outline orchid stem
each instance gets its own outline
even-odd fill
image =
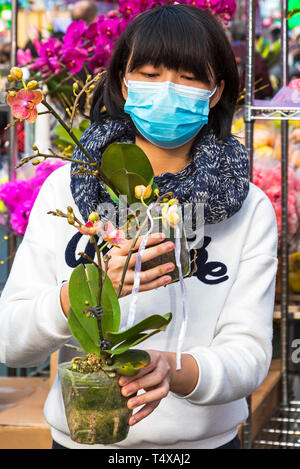
[[[129,263],[139,236],[141,232],[149,218],[148,215],[147,215],[142,223],[139,228],[134,239],[130,249],[127,256],[121,278],[118,291],[118,298],[120,297],[122,290],[125,278]],[[160,198],[158,197],[153,208],[160,202]]]
[[[93,235],[90,237],[90,241],[93,245],[97,256],[97,263],[98,267],[97,267],[99,274],[99,288],[98,301],[97,299],[98,306],[101,306],[101,302],[103,286],[103,280],[102,276],[103,272],[102,267],[101,254],[94,236]],[[99,332],[99,336],[101,341],[103,340],[103,335],[101,322],[101,318],[97,320],[98,328]],[[101,353],[101,346],[100,348],[100,355]]]
[[[109,180],[98,166],[97,163],[91,156],[78,139],[73,132],[59,115],[46,100],[47,99],[42,99],[42,103],[58,121],[67,132],[73,140],[74,142],[78,147],[91,163],[93,163],[97,166],[98,173],[97,177],[104,182],[104,184],[108,185],[115,193],[117,191],[116,190]]]
[[[70,121],[69,130],[71,131],[73,124],[74,119],[77,108],[78,102],[80,98],[84,93],[91,85],[97,81],[98,81],[102,74],[97,74],[92,80],[87,82],[83,87],[76,97],[73,107],[72,112],[70,119]]]

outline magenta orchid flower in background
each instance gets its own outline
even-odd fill
[[[66,31],[66,33],[63,39],[63,43],[66,47],[77,46],[79,42],[81,42],[82,39],[86,31],[86,25],[85,21],[81,20],[77,21],[73,21],[68,27]]]
[[[108,65],[108,61],[111,55],[112,46],[108,41],[105,45],[105,41],[101,40],[102,41],[99,41],[94,51],[94,53],[88,64],[88,69],[93,72],[96,73]]]
[[[72,22],[68,27],[62,42],[55,38],[51,38],[41,43],[36,39],[35,46],[39,56],[29,67],[30,70],[39,70],[42,74],[42,78],[47,78],[51,75],[57,75],[61,73],[64,68],[68,68],[72,75],[79,72],[85,64],[92,73],[97,73],[107,67],[112,50],[116,41],[126,28],[131,20],[137,15],[143,11],[171,2],[164,0],[120,0],[118,10],[115,9],[99,16],[96,21],[88,25],[82,20]],[[220,15],[226,22],[232,17],[236,9],[236,0],[177,0],[176,3],[185,3],[190,4],[201,9],[208,9],[214,14]],[[20,65],[27,64],[33,61],[28,52],[22,50],[19,54]]]
[[[132,17],[125,17],[121,18],[121,19],[118,26],[118,35],[121,35],[123,32],[127,27],[129,23],[134,17],[135,16],[130,16]]]
[[[139,13],[142,10],[141,5],[141,1],[139,0],[119,0],[119,10],[122,15],[126,18],[128,18]],[[148,4],[147,6],[146,1],[143,9],[147,9]]]
[[[235,0],[226,0],[221,3],[223,3],[221,11],[222,14],[223,12],[227,15],[227,18],[229,21],[234,14],[237,6]]]
[[[20,119],[24,119],[30,123],[34,123],[36,121],[38,114],[36,107],[42,101],[43,97],[41,90],[35,90],[23,89],[19,91],[13,96],[9,95],[7,98],[7,102],[11,108],[13,117]]]
[[[71,74],[74,74],[78,72],[82,69],[84,63],[87,61],[88,57],[88,53],[85,49],[78,47],[72,47],[64,49],[63,53],[62,58],[63,63],[68,67]]]
[[[17,54],[17,58],[18,66],[22,67],[32,62],[33,59],[32,56],[30,49],[22,50],[23,49],[18,49]]]
[[[28,223],[29,216],[32,208],[35,201],[35,197],[31,199],[25,200],[20,203],[17,207],[14,212],[12,212],[10,219],[10,223],[13,230],[17,235],[22,235],[25,233]]]
[[[19,205],[25,201],[23,200],[28,200],[32,198],[34,190],[31,184],[26,180],[14,180],[16,181],[2,183],[0,187],[0,198],[6,207],[9,212],[14,212]]]
[[[100,23],[99,22],[100,30],[103,36],[109,39],[114,39],[118,31],[119,19],[117,18],[114,18],[110,19],[106,19]]]
[[[91,41],[95,43],[99,35],[98,26],[97,22],[92,22],[94,23],[89,24],[84,33],[84,38]]]
[[[62,69],[59,59],[62,45],[58,39],[54,38],[50,38],[42,43],[41,42],[39,53],[40,57],[36,59],[34,63],[29,67],[32,70],[41,70],[43,75],[52,74],[56,75],[60,73]]]
[[[1,184],[0,189],[0,198],[5,205],[10,215],[10,224],[14,232],[19,235],[24,235],[27,227],[30,213],[34,203],[42,185],[46,179],[52,172],[65,164],[63,161],[53,161],[47,160],[39,165],[36,170],[35,174],[32,178],[25,180],[21,180],[17,179],[13,181]]]

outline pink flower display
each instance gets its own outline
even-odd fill
[[[119,19],[120,18],[107,18],[99,24],[101,34],[106,38],[112,40],[116,37],[118,31]]]
[[[118,10],[111,10],[105,15],[100,15],[96,21],[88,25],[82,20],[74,21],[69,25],[61,43],[57,38],[50,38],[40,44],[36,38],[34,44],[39,55],[39,57],[28,67],[32,70],[40,70],[43,78],[47,78],[52,75],[59,75],[65,67],[72,74],[76,74],[86,65],[91,73],[97,73],[107,67],[114,44],[126,28],[130,21],[137,15],[144,11],[154,7],[172,3],[170,0],[120,0]],[[209,9],[212,14],[218,15],[227,22],[234,15],[236,8],[236,0],[177,0],[173,3],[187,3],[204,10]],[[20,58],[20,65],[31,62],[28,52],[21,51],[19,54]]]
[[[139,13],[142,9],[146,10],[149,3],[147,2],[142,6],[140,0],[119,0],[119,10],[122,15],[126,18],[128,18]]]
[[[263,190],[270,200],[273,206],[277,219],[277,223],[279,235],[279,239],[280,241],[281,225],[281,165],[277,164],[276,166],[271,167],[260,165],[254,165],[253,172],[253,183]],[[292,168],[289,168],[288,173],[289,186],[288,193],[288,221],[289,237],[291,238],[299,232],[300,228],[300,180]]]
[[[13,230],[16,234],[21,235],[25,233],[28,223],[30,213],[34,203],[42,185],[48,176],[55,170],[65,164],[61,161],[53,161],[47,160],[39,165],[36,170],[35,175],[31,178],[27,180],[19,180],[17,179],[11,182],[3,183],[0,187],[0,198],[4,203],[10,215],[10,223]]]
[[[27,120],[30,124],[36,121],[38,114],[36,107],[42,100],[43,98],[42,92],[40,90],[36,90],[22,89],[13,96],[9,95],[7,98],[7,102],[11,107],[13,116],[18,119],[22,119]]]
[[[60,55],[62,44],[58,39],[54,38],[50,38],[40,44],[38,54],[39,52],[40,57],[36,59],[34,63],[29,66],[30,70],[40,70],[44,77],[51,74],[57,75],[61,72],[62,68],[60,61]]]
[[[29,216],[34,203],[34,199],[33,198],[31,199],[25,200],[20,203],[12,213],[10,219],[10,223],[13,230],[17,235],[22,235],[25,233],[28,223]]]
[[[77,21],[73,21],[68,27],[66,31],[66,33],[63,39],[63,47],[65,46],[68,48],[73,46],[74,47],[78,46],[80,42],[81,43],[87,28],[86,29],[86,24],[84,20],[81,20]]]
[[[30,49],[22,50],[23,49],[18,49],[17,54],[17,61],[19,66],[22,67],[32,62],[33,59],[32,56]]]
[[[80,47],[72,47],[68,48],[65,48],[63,51],[62,60],[67,67],[68,67],[71,74],[74,74],[78,72],[82,69],[84,63],[87,61],[88,57],[88,52],[84,49]]]
[[[99,40],[95,49],[93,57],[91,58],[89,62],[88,69],[92,72],[96,73],[102,69],[106,66],[110,57],[112,48],[112,44],[107,43],[106,44],[104,40]]]

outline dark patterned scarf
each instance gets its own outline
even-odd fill
[[[224,143],[220,143],[214,135],[210,133],[194,143],[192,150],[192,161],[182,170],[177,173],[166,173],[154,177],[161,194],[172,191],[181,204],[204,204],[204,219],[206,224],[216,224],[234,215],[241,207],[249,191],[249,161],[246,149],[238,140],[231,136]],[[122,121],[108,119],[100,124],[95,122],[85,131],[80,140],[82,144],[94,159],[100,163],[103,152],[112,142],[135,142],[135,135],[130,125]],[[100,203],[112,202],[104,184],[92,175],[87,174],[83,175],[71,175],[71,192],[83,219],[87,221],[89,215],[92,211],[96,211]],[[78,160],[87,161],[85,156],[77,146],[72,157]],[[79,163],[71,163],[71,174],[78,169]]]

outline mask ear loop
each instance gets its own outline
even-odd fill
[[[128,83],[126,82],[125,75],[123,78],[123,81],[126,87],[128,88]]]
[[[209,98],[210,98],[214,95],[216,91],[218,86],[216,85],[213,91],[210,93]]]

